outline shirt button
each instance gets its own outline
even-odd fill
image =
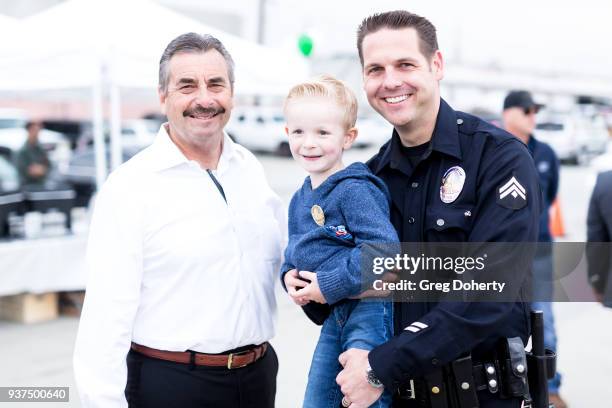
[[[408,219],[408,223],[410,224],[414,224],[415,222],[415,218],[413,217],[409,217]]]
[[[411,185],[412,188],[417,188],[419,185],[419,183],[417,182],[413,182]]]
[[[463,123],[463,119],[459,119],[461,118],[457,119],[457,121],[456,121],[458,125],[461,125]]]
[[[437,219],[436,224],[439,226],[443,226],[445,223],[446,222],[442,219]]]

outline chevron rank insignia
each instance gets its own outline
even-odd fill
[[[513,175],[509,180],[502,184],[497,191],[497,202],[502,206],[510,209],[517,210],[523,208],[527,203],[527,193],[525,189],[517,179]]]

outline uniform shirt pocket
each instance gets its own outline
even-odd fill
[[[427,208],[424,228],[427,241],[454,242],[461,242],[466,241],[471,230],[473,214],[472,215],[473,207],[471,206],[442,207],[436,206],[431,206]]]

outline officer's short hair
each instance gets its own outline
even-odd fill
[[[361,64],[363,65],[363,55],[362,46],[364,38],[368,35],[376,32],[384,28],[395,29],[413,28],[417,31],[419,39],[419,47],[422,54],[429,59],[431,58],[438,49],[437,35],[435,26],[425,18],[404,10],[396,10],[387,12],[374,14],[364,19],[358,28],[357,33],[357,46]]]
[[[284,107],[285,114],[290,102],[301,97],[321,97],[333,99],[339,106],[345,110],[344,123],[347,129],[355,127],[358,108],[357,100],[354,93],[344,82],[329,75],[322,75],[309,81],[298,84],[291,88],[285,100]]]
[[[208,34],[199,34],[191,32],[178,36],[168,44],[161,57],[159,65],[159,72],[158,87],[160,91],[165,94],[167,90],[169,78],[169,63],[171,58],[178,53],[203,53],[212,50],[216,50],[222,55],[226,62],[231,89],[233,90],[234,80],[234,64],[233,59],[220,40]]]

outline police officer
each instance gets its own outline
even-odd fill
[[[392,199],[391,219],[402,242],[533,242],[537,239],[540,201],[536,169],[525,145],[504,131],[470,115],[453,110],[440,96],[439,81],[443,78],[444,61],[438,47],[435,28],[427,19],[405,11],[392,11],[367,17],[358,28],[357,44],[363,71],[364,88],[370,105],[394,126],[391,138],[368,163],[373,172],[387,183]],[[500,363],[494,350],[503,338],[519,338],[521,350],[529,336],[529,304],[517,301],[482,303],[441,302],[437,303],[396,303],[394,313],[395,338],[369,352],[352,348],[338,358],[344,368],[337,379],[345,398],[344,405],[357,408],[370,406],[386,388],[395,392],[394,407],[452,407],[456,406],[521,407],[522,397],[502,398],[498,385],[503,379],[497,369]],[[458,377],[449,377],[449,365],[471,354],[469,381],[454,382]],[[463,405],[451,405],[450,387]],[[524,372],[524,367],[518,367],[517,373]]]
[[[559,160],[551,147],[547,144],[536,139],[533,134],[536,124],[536,114],[545,106],[535,102],[531,94],[524,90],[515,90],[508,93],[503,104],[503,120],[504,128],[519,139],[528,147],[537,168],[542,196],[542,212],[540,216],[538,242],[540,242],[533,265],[533,278],[534,287],[532,309],[543,311],[544,323],[544,343],[546,348],[556,352],[557,348],[557,339],[553,311],[551,302],[553,295],[553,277],[552,238],[549,227],[549,210],[556,198],[559,184]],[[549,381],[549,387],[550,402],[554,404],[555,408],[567,408],[566,404],[559,394],[559,389],[561,385],[561,374],[557,371],[554,378]]]

